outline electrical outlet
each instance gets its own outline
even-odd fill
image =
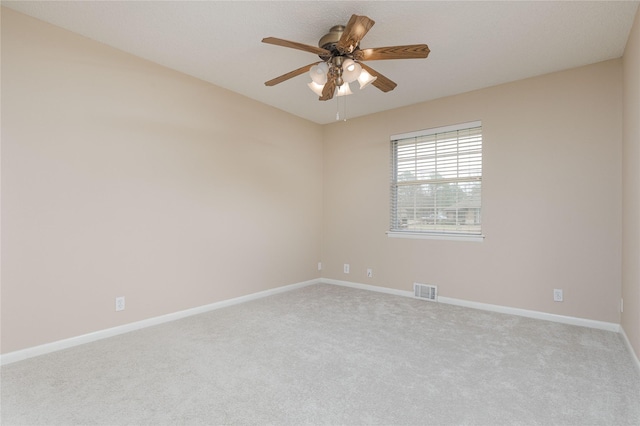
[[[115,300],[115,311],[121,311],[125,309],[125,298],[124,296],[122,297],[116,297]]]
[[[620,304],[620,312],[622,313],[624,312],[623,308],[624,310],[624,302],[622,298],[621,297]]]
[[[320,271],[322,270],[322,263],[320,262],[318,262],[317,266],[317,270]]]
[[[349,274],[350,270],[350,265],[348,264],[344,264],[344,268],[343,270],[345,274]]]
[[[562,302],[563,300],[563,290],[561,289],[554,289],[553,292],[554,301],[557,302]]]
[[[372,278],[373,277],[373,273],[372,268],[368,268],[367,271],[367,276],[368,278]]]

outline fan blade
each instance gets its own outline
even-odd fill
[[[325,56],[330,55],[330,52],[322,48],[304,44],[286,40],[272,37],[262,38],[262,42],[279,46],[287,47],[300,50],[307,52],[313,53],[321,56]]]
[[[321,97],[319,97],[319,100],[324,101],[329,100],[333,98],[336,86],[336,81],[335,77],[331,78],[330,78],[324,86]]]
[[[414,45],[394,46],[385,47],[362,49],[362,55],[360,60],[377,60],[400,59],[425,58],[429,56],[430,50],[426,44],[418,44]]]
[[[360,63],[363,69],[364,69],[370,74],[378,78],[371,84],[384,92],[388,92],[394,89],[397,85],[397,84],[383,75],[363,63]]]
[[[347,54],[353,52],[365,35],[376,22],[367,17],[353,14],[346,26],[341,37],[337,44],[337,48],[341,54]]]
[[[282,75],[266,82],[265,83],[266,86],[273,86],[299,75],[309,71],[311,67],[321,62],[317,62],[310,64],[290,72]]]

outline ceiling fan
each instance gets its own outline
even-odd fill
[[[395,46],[361,49],[360,42],[375,23],[371,18],[353,14],[346,26],[340,25],[333,26],[328,33],[319,40],[318,47],[272,37],[263,38],[261,42],[296,49],[317,54],[322,61],[312,63],[265,82],[265,86],[273,86],[304,73],[309,72],[313,81],[308,86],[318,94],[321,101],[332,99],[336,91],[339,96],[350,93],[348,83],[358,80],[361,89],[371,84],[384,92],[392,91],[398,84],[363,63],[364,61],[398,59],[426,58],[430,52],[426,44]]]

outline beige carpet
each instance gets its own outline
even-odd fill
[[[361,290],[320,284],[246,303],[8,365],[2,368],[1,418],[3,425],[45,425],[272,424],[496,425],[640,425],[640,377],[620,335],[604,331],[470,309]]]

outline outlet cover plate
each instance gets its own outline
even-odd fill
[[[125,297],[116,297],[115,302],[115,310],[117,311],[121,311],[125,309]]]
[[[557,302],[562,302],[563,300],[563,290],[561,289],[554,289],[553,292],[554,301]]]

